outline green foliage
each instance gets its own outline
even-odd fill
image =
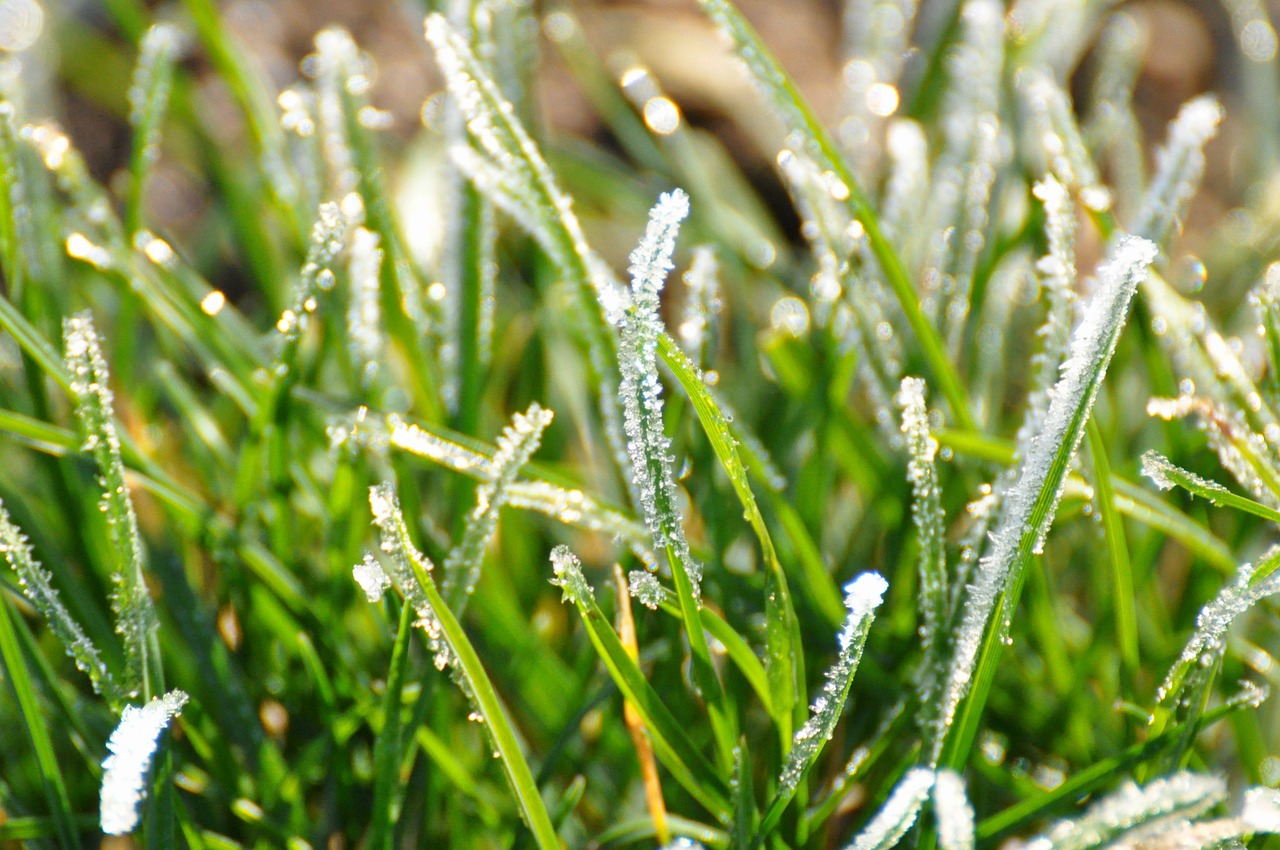
[[[761,98],[732,117],[767,145],[792,209],[733,151],[638,63],[613,80],[568,6],[485,0],[423,4],[426,41],[444,88],[409,128],[379,109],[373,61],[343,28],[321,28],[295,82],[274,92],[218,3],[171,3],[153,25],[140,2],[113,0],[95,17],[44,3],[44,38],[66,49],[21,58],[50,75],[69,112],[86,102],[130,136],[115,160],[58,126],[37,73],[0,76],[0,722],[0,840],[64,850],[97,845],[103,826],[153,848],[683,847],[973,850],[1019,836],[1041,850],[1137,845],[1229,847],[1280,831],[1280,745],[1265,687],[1280,676],[1272,598],[1280,589],[1280,212],[1266,191],[1214,186],[1234,211],[1219,222],[1196,199],[1215,144],[1235,144],[1254,185],[1277,186],[1275,32],[1258,3],[1228,4],[1241,88],[1186,103],[1147,167],[1136,113],[1143,27],[1126,13],[1049,3],[848,1],[840,124],[828,129],[748,18],[727,0],[698,3]],[[588,95],[614,145],[590,145],[547,132],[536,105],[539,30]],[[193,221],[167,220],[154,203],[180,173],[191,184]]]

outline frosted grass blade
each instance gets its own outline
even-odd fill
[[[1214,95],[1203,95],[1184,104],[1169,129],[1167,141],[1157,154],[1157,167],[1150,186],[1133,222],[1132,231],[1164,246],[1180,229],[1186,206],[1199,186],[1205,164],[1203,148],[1216,133],[1224,112]]]
[[[142,223],[142,211],[146,181],[150,168],[159,157],[160,128],[166,109],[173,77],[173,67],[182,46],[183,34],[173,25],[163,23],[152,26],[146,33],[141,42],[139,59],[129,91],[130,119],[134,135],[130,161],[130,182],[125,214],[125,224],[128,234],[137,231]]]
[[[631,256],[631,303],[620,322],[619,365],[621,380],[619,388],[633,482],[656,551],[661,552],[673,576],[691,650],[694,678],[708,706],[721,759],[729,759],[736,736],[699,616],[702,567],[691,555],[678,507],[669,438],[665,435],[661,384],[657,369],[656,345],[663,326],[659,314],[661,289],[670,270],[679,224],[688,214],[688,197],[679,189],[662,195],[652,211],[644,237]]]
[[[942,722],[946,732],[933,747],[933,759],[954,769],[962,765],[989,689],[1012,610],[1020,592],[1027,562],[1041,550],[1066,481],[1069,464],[1082,437],[1093,404],[1122,329],[1133,294],[1157,253],[1155,245],[1138,237],[1125,237],[1115,244],[1099,274],[1099,288],[1086,308],[1083,318],[1073,337],[1069,359],[1052,394],[1043,429],[1024,447],[1018,479],[1006,496],[1005,511],[969,590],[955,638],[956,650],[944,691]]]
[[[882,602],[888,584],[877,572],[862,573],[847,585],[845,601],[847,618],[838,639],[839,645],[837,661],[826,673],[821,692],[812,703],[809,720],[796,732],[791,748],[785,758],[777,788],[752,846],[758,848],[772,831],[784,810],[794,797],[804,776],[809,772],[833,735],[847,701],[849,693],[876,610]]]
[[[1190,818],[1203,813],[1225,800],[1227,792],[1225,783],[1217,777],[1188,773],[1178,773],[1153,781],[1141,787],[1128,780],[1116,791],[1091,805],[1079,818],[1057,822],[1047,831],[1027,842],[1028,850],[1085,850],[1114,841],[1130,829],[1140,828],[1154,819],[1171,817]]]
[[[564,598],[578,609],[592,643],[614,682],[638,712],[651,736],[655,753],[675,779],[700,803],[719,819],[726,820],[730,817],[729,789],[714,767],[702,756],[683,728],[646,680],[596,602],[594,593],[583,575],[580,562],[566,547],[560,546],[552,551],[553,582],[564,591]]]
[[[449,667],[458,684],[481,717],[497,751],[504,772],[512,787],[523,818],[540,850],[559,850],[560,843],[543,800],[518,741],[490,680],[463,629],[444,602],[431,575],[432,566],[412,543],[394,492],[388,483],[370,489],[370,506],[381,537],[382,549],[391,565],[391,578],[419,618],[416,624],[425,629],[438,669]]]
[[[143,707],[125,706],[120,721],[107,743],[109,754],[104,761],[100,800],[100,820],[102,831],[108,835],[127,835],[137,829],[141,815],[139,809],[147,797],[147,781],[160,737],[188,700],[188,695],[178,689],[148,701]]]
[[[882,807],[851,843],[846,846],[846,850],[892,850],[902,839],[914,824],[935,782],[935,772],[925,768],[912,768],[903,776]]]
[[[1241,565],[1234,580],[1201,610],[1197,618],[1196,627],[1181,654],[1156,692],[1156,701],[1163,707],[1172,708],[1176,707],[1194,668],[1210,669],[1226,650],[1225,635],[1232,623],[1261,599],[1280,592],[1280,575],[1275,571],[1280,562],[1280,547],[1272,547],[1255,564],[1247,563]]]
[[[497,440],[497,450],[492,459],[493,476],[477,489],[475,507],[469,517],[462,538],[446,556],[441,593],[458,613],[464,609],[479,580],[484,553],[497,530],[499,513],[510,497],[510,488],[520,471],[538,448],[544,430],[552,421],[553,413],[534,402],[525,412],[516,414]]]
[[[95,691],[107,699],[113,705],[120,703],[125,696],[92,641],[62,603],[57,592],[50,583],[51,576],[36,560],[28,539],[13,522],[8,512],[0,501],[0,550],[16,575],[23,593],[44,618],[78,668],[88,676]]]
[[[108,370],[90,314],[86,312],[64,319],[63,328],[67,371],[71,377],[70,390],[85,439],[83,449],[93,455],[103,484],[102,507],[106,516],[114,563],[112,604],[116,615],[116,629],[123,639],[126,662],[126,677],[123,684],[131,695],[140,693],[148,699],[162,687],[162,675],[155,634],[159,622],[143,576],[144,554],[136,517],[125,476],[120,440],[114,424],[113,395],[109,387]]]
[[[1163,491],[1179,486],[1196,496],[1201,497],[1218,506],[1231,507],[1280,524],[1280,512],[1271,507],[1233,493],[1221,485],[1175,465],[1164,456],[1154,451],[1148,451],[1141,457],[1142,473]]]
[[[964,781],[961,775],[953,771],[944,769],[937,772],[932,792],[932,801],[937,827],[937,839],[940,850],[972,850],[975,846],[975,817],[973,808],[968,799]]]
[[[838,178],[832,189],[846,205],[850,213],[863,227],[871,249],[899,303],[929,366],[934,380],[947,399],[957,423],[964,428],[973,427],[965,391],[948,358],[938,334],[920,309],[918,296],[896,251],[883,234],[878,218],[830,136],[818,121],[790,79],[749,24],[728,0],[699,0],[700,7],[730,39],[753,79],[788,127],[803,134],[806,152],[822,169],[832,171]]]
[[[918,378],[904,378],[897,399],[902,409],[901,429],[908,454],[907,477],[912,489],[912,517],[917,532],[919,599],[917,607],[920,613],[918,631],[922,645],[922,657],[916,685],[919,704],[919,721],[924,731],[932,731],[932,717],[938,705],[938,690],[946,675],[945,658],[941,655],[949,609],[950,588],[945,555],[945,521],[935,460],[938,445],[929,428],[924,381]]]

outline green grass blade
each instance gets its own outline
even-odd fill
[[[117,615],[116,629],[123,639],[127,668],[126,687],[148,699],[163,689],[163,678],[155,632],[158,626],[156,611],[143,577],[144,555],[137,519],[126,480],[120,440],[114,423],[113,396],[109,386],[109,375],[90,314],[83,313],[64,320],[67,371],[72,376],[71,391],[86,439],[84,448],[92,453],[103,484],[102,509],[106,515],[113,552],[113,607]]]
[[[682,726],[665,706],[629,655],[608,619],[599,608],[575,556],[563,546],[552,552],[552,563],[556,573],[556,581],[565,591],[566,599],[576,606],[596,650],[613,680],[640,715],[651,736],[656,754],[678,782],[696,799],[721,821],[727,822],[731,812],[727,784],[693,744]]]
[[[459,683],[483,721],[493,741],[505,774],[511,785],[524,820],[530,829],[540,850],[560,850],[560,843],[546,807],[507,715],[487,674],[469,639],[441,596],[431,575],[431,566],[412,544],[395,495],[388,484],[370,490],[370,503],[375,522],[381,533],[384,550],[393,564],[392,578],[408,603],[414,608],[437,656],[437,665],[442,660],[457,673]]]
[[[934,744],[934,758],[947,767],[958,770],[965,762],[998,662],[1008,622],[1016,605],[1028,561],[1040,550],[1053,519],[1067,476],[1069,463],[1083,435],[1093,403],[1123,327],[1130,300],[1156,253],[1153,244],[1132,236],[1117,243],[1099,277],[1103,281],[1074,336],[1067,368],[1054,391],[1044,424],[1024,454],[1018,480],[1006,497],[1006,512],[993,537],[992,547],[983,559],[965,605],[956,636],[956,653],[944,692],[944,714],[950,734]]]
[[[40,780],[53,820],[53,832],[57,837],[59,846],[65,850],[75,850],[81,846],[78,837],[79,833],[57,756],[54,750],[45,716],[40,708],[28,669],[15,631],[9,601],[0,593],[0,656],[3,660],[7,679],[15,697],[23,724],[33,748],[39,768]]]
[[[1116,633],[1124,674],[1123,689],[1131,687],[1139,665],[1136,601],[1132,566],[1122,521],[1117,509],[1105,439],[1095,421],[1090,420],[1087,429],[1090,455],[1094,471],[1094,485],[1097,490],[1097,500],[1114,576],[1113,608],[1116,619]]]

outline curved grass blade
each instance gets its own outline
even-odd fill
[[[836,663],[827,671],[821,693],[814,701],[809,719],[797,732],[783,765],[778,787],[763,818],[751,847],[760,847],[775,827],[783,812],[794,797],[804,776],[809,772],[833,735],[848,698],[849,693],[876,610],[882,602],[887,583],[877,572],[862,573],[846,586],[845,604],[848,612],[844,627],[839,636],[839,651]]]
[[[682,727],[649,684],[627,651],[598,605],[576,557],[565,546],[555,548],[551,555],[556,584],[562,588],[566,599],[577,607],[592,643],[612,678],[624,695],[635,707],[650,734],[656,754],[676,780],[696,799],[722,822],[728,822],[731,812],[727,784],[690,740]]]
[[[133,695],[139,692],[148,700],[163,688],[163,677],[155,634],[158,624],[157,614],[143,577],[144,554],[136,516],[126,480],[120,440],[114,424],[113,396],[109,386],[108,370],[90,314],[86,312],[63,320],[67,372],[71,375],[70,390],[85,437],[84,449],[92,453],[103,484],[102,508],[105,514],[114,558],[112,605],[117,617],[116,629],[123,639],[126,662],[125,685]]]
[[[1054,390],[1043,428],[1025,449],[1018,479],[1006,497],[1006,511],[993,537],[992,547],[981,561],[966,601],[956,636],[956,652],[944,690],[943,714],[949,733],[933,745],[933,760],[955,770],[963,765],[994,675],[1007,627],[1021,590],[1028,561],[1041,550],[1066,482],[1069,463],[1083,435],[1092,406],[1118,340],[1133,294],[1157,253],[1154,244],[1137,237],[1126,237],[1117,242],[1099,273],[1100,285],[1073,337],[1070,358]]]
[[[445,561],[442,594],[454,609],[461,613],[479,580],[484,553],[497,530],[499,512],[509,499],[511,484],[538,447],[543,431],[551,422],[553,413],[534,402],[524,414],[516,413],[512,422],[497,439],[497,451],[491,460],[494,475],[477,489],[476,505],[469,518],[461,540],[449,553]]]
[[[560,850],[560,843],[545,804],[502,705],[469,639],[441,596],[431,575],[432,565],[413,545],[393,489],[388,483],[370,489],[370,504],[375,524],[379,528],[383,550],[391,565],[391,578],[420,619],[416,622],[426,631],[438,668],[450,667],[455,679],[482,718],[492,740],[505,774],[510,782],[522,815],[540,850]]]
[[[50,583],[50,574],[36,561],[29,542],[24,534],[13,522],[8,512],[0,501],[0,550],[17,576],[24,594],[45,619],[79,669],[89,677],[95,691],[107,699],[113,706],[121,702],[125,696],[91,640],[60,600],[57,590]]]
[[[903,777],[891,793],[883,806],[857,836],[847,845],[846,850],[892,850],[914,824],[935,782],[935,772],[926,768],[912,768]]]
[[[39,771],[39,778],[53,821],[53,831],[62,850],[75,850],[81,846],[78,837],[79,832],[59,762],[53,746],[46,717],[39,704],[28,667],[18,640],[9,603],[0,592],[0,657],[3,661],[7,680],[17,702],[18,712],[34,751]]]
[[[1178,485],[1195,496],[1200,496],[1215,505],[1233,508],[1280,524],[1280,512],[1271,507],[1234,493],[1221,485],[1175,465],[1164,456],[1154,451],[1147,451],[1142,458],[1142,472],[1162,490],[1168,490]]]

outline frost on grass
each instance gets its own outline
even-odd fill
[[[1078,191],[1082,201],[1090,210],[1101,211],[1109,209],[1112,202],[1111,193],[1102,183],[1095,164],[1076,121],[1069,95],[1049,75],[1038,69],[1026,69],[1021,72],[1024,100],[1033,120],[1031,124],[1038,136],[1039,146],[1050,174],[1065,186]]]
[[[705,365],[708,346],[714,343],[715,328],[722,305],[719,292],[718,264],[714,250],[711,246],[699,246],[693,250],[693,257],[690,267],[683,277],[687,290],[677,334],[682,347],[694,365]]]
[[[380,549],[386,557],[387,576],[417,615],[416,625],[425,631],[436,668],[441,671],[448,667],[455,668],[455,679],[470,698],[471,691],[456,673],[456,654],[445,637],[438,617],[424,588],[424,583],[431,582],[432,563],[413,545],[392,484],[384,482],[369,489],[369,502],[374,522],[380,533]],[[366,555],[366,564],[372,556]]]
[[[1033,188],[1034,195],[1044,204],[1046,218],[1045,229],[1050,252],[1039,260],[1036,267],[1040,277],[1040,284],[1047,306],[1045,319],[1037,333],[1041,338],[1041,348],[1033,358],[1033,372],[1027,406],[1018,438],[1019,444],[1025,444],[1041,427],[1049,405],[1050,390],[1059,373],[1061,363],[1067,354],[1076,306],[1075,210],[1066,187],[1050,174]]]
[[[377,374],[383,350],[383,335],[381,325],[380,290],[380,275],[383,257],[378,234],[363,227],[357,227],[352,234],[349,263],[350,297],[347,315],[348,342],[353,360],[360,373],[362,384],[367,387]]]
[[[144,554],[136,516],[126,481],[120,441],[114,422],[113,395],[109,387],[108,369],[90,313],[85,312],[63,319],[66,368],[70,376],[70,391],[85,439],[83,448],[92,454],[98,469],[103,490],[101,508],[106,518],[114,562],[112,575],[113,589],[112,602],[116,617],[116,631],[123,638],[126,662],[125,686],[131,695],[148,688],[148,644],[158,623],[154,606],[143,577]]]
[[[1280,511],[1280,472],[1264,437],[1248,427],[1245,413],[1241,411],[1231,414],[1209,399],[1185,395],[1174,399],[1152,398],[1147,405],[1147,414],[1169,420],[1194,415],[1199,428],[1205,433],[1210,447],[1215,450],[1223,467],[1261,503]]]
[[[364,593],[370,603],[376,603],[380,601],[384,592],[391,586],[391,580],[377,559],[370,553],[366,553],[362,561],[353,567],[353,577]]]
[[[629,593],[632,597],[651,610],[656,610],[666,597],[666,593],[656,576],[646,570],[632,570],[628,576]]]
[[[1074,335],[1062,376],[1052,390],[1043,427],[1019,448],[1022,457],[1018,477],[1005,498],[1005,510],[986,555],[979,562],[973,584],[968,589],[955,642],[955,651],[944,692],[941,720],[943,728],[950,725],[960,701],[967,693],[980,651],[993,625],[991,621],[1005,592],[1017,578],[1030,555],[1041,551],[1065,482],[1067,467],[1083,435],[1084,427],[1123,326],[1132,296],[1158,251],[1152,243],[1139,237],[1124,237],[1114,247],[1099,273],[1099,285]],[[933,758],[940,756],[944,735],[936,735]],[[1008,624],[1001,622],[993,627],[1002,635]]]
[[[1227,791],[1225,782],[1220,777],[1182,772],[1155,780],[1141,787],[1128,780],[1118,790],[1091,805],[1080,817],[1057,822],[1044,833],[1027,842],[1025,850],[1082,850],[1110,843],[1134,828],[1150,826],[1153,821],[1174,819],[1182,823],[1215,807],[1226,799]]]
[[[1201,496],[1215,503],[1219,502],[1218,496],[1231,495],[1229,490],[1216,482],[1208,480],[1190,471],[1177,466],[1156,451],[1147,451],[1141,458],[1141,473],[1148,478],[1161,490],[1168,490],[1180,485],[1195,495]]]
[[[1233,582],[1225,587],[1199,613],[1194,631],[1180,655],[1156,693],[1157,701],[1166,705],[1175,703],[1183,693],[1189,672],[1197,665],[1204,668],[1211,668],[1226,650],[1225,636],[1232,623],[1261,599],[1280,592],[1280,573],[1270,570],[1280,558],[1280,547],[1272,547],[1260,560],[1270,574],[1255,581],[1258,570],[1252,562],[1241,565]]]
[[[445,560],[443,587],[445,598],[455,605],[465,604],[465,599],[472,594],[480,576],[484,552],[496,532],[500,510],[508,500],[510,488],[522,468],[539,446],[542,434],[553,418],[553,413],[534,402],[525,413],[517,413],[498,439],[496,452],[491,460],[493,475],[477,489],[476,503],[460,541],[451,550]]]
[[[24,595],[48,622],[50,627],[78,668],[88,676],[95,691],[113,702],[121,699],[123,695],[96,647],[61,601],[58,593],[51,583],[51,576],[36,560],[28,539],[12,520],[5,506],[0,501],[0,551],[16,575]]]
[[[140,818],[139,809],[147,794],[147,778],[161,735],[189,699],[181,690],[172,690],[163,696],[153,699],[142,707],[125,706],[119,723],[107,742],[108,755],[104,761],[100,800],[100,823],[102,831],[108,835],[126,835],[135,830]]]
[[[1203,148],[1215,134],[1224,112],[1214,96],[1207,93],[1184,104],[1170,126],[1166,143],[1156,154],[1156,171],[1133,223],[1132,231],[1162,245],[1179,230],[1186,207],[1199,186],[1205,165]]]
[[[622,541],[645,563],[652,563],[653,556],[647,530],[617,511],[607,507],[582,490],[562,487],[546,481],[516,479],[506,489],[507,504],[517,508],[535,510],[566,524],[607,535]],[[493,458],[448,439],[431,433],[394,415],[387,418],[390,428],[389,445],[427,459],[482,482],[492,482],[497,475]]]
[[[975,814],[967,796],[964,779],[953,770],[939,770],[936,775],[932,793],[932,799],[937,828],[938,847],[942,850],[973,850],[975,843]]]
[[[183,45],[183,35],[178,28],[170,24],[160,23],[148,29],[141,42],[138,61],[128,94],[130,109],[130,122],[138,136],[135,145],[139,151],[144,165],[149,165],[158,158],[161,118],[165,110],[171,85],[173,64]]]
[[[701,578],[701,566],[690,553],[679,513],[670,444],[663,427],[662,389],[657,367],[657,341],[663,330],[659,312],[661,291],[670,268],[679,226],[688,213],[688,197],[678,189],[662,195],[651,213],[644,237],[631,255],[632,303],[621,324],[619,351],[620,388],[627,448],[635,489],[656,550],[666,554],[671,570],[686,573],[696,599]]]
[[[287,349],[297,345],[311,314],[317,309],[319,292],[333,289],[336,279],[332,266],[338,254],[344,246],[350,219],[341,205],[326,201],[319,206],[317,218],[311,230],[308,251],[292,295],[291,304],[277,320],[276,328],[283,338]]]
[[[846,621],[839,637],[839,651],[835,664],[827,671],[822,689],[810,708],[810,717],[795,734],[781,772],[778,796],[790,796],[833,734],[846,702],[853,678],[859,664],[876,608],[882,603],[887,584],[882,576],[872,572],[862,574],[845,586]]]
[[[938,445],[929,428],[924,381],[919,378],[903,378],[897,400],[902,409],[902,431],[908,453],[907,475],[912,488],[912,516],[916,527],[920,551],[918,560],[920,612],[919,632],[923,646],[923,657],[917,686],[921,706],[928,712],[936,705],[936,690],[945,673],[945,669],[938,669],[941,634],[948,605],[948,585],[945,560],[944,517],[940,501],[940,489],[935,462]]]
[[[563,600],[575,605],[584,605],[594,599],[594,594],[583,573],[580,561],[565,545],[554,547],[550,555],[553,571],[552,583],[563,591]]]
[[[890,850],[898,844],[914,824],[935,782],[935,772],[926,768],[913,768],[904,775],[879,811],[846,848],[846,850]]]

